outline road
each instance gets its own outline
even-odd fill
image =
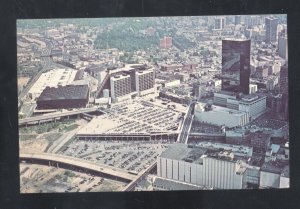
[[[185,118],[183,124],[181,132],[178,137],[177,142],[182,143],[187,143],[187,141],[190,129],[191,129],[191,125],[194,117],[194,114],[192,114],[195,107],[195,102],[194,102],[190,104],[189,109]]]
[[[133,191],[133,190],[139,181],[140,182],[144,177],[145,179],[146,174],[147,176],[151,170],[156,166],[157,166],[157,161],[156,161],[151,165],[144,171],[140,174],[139,173],[139,177],[128,184],[123,190],[124,191]]]
[[[63,155],[59,155],[50,153],[20,153],[20,162],[25,161],[28,163],[45,164],[53,164],[58,166],[58,164],[70,166],[82,169],[85,169],[88,173],[89,171],[93,172],[96,172],[100,174],[105,174],[109,176],[119,178],[119,180],[124,180],[128,182],[134,181],[139,177],[135,175],[127,172],[129,171],[102,164],[90,162],[86,160],[81,159]]]
[[[97,108],[99,107],[94,107],[90,108],[85,108],[77,110],[70,111],[60,112],[51,113],[43,115],[32,117],[21,119],[19,121],[19,125],[23,125],[28,123],[32,123],[52,119],[64,117],[80,114],[82,113],[93,112],[99,110],[97,111],[101,111]]]

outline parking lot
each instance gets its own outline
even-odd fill
[[[149,102],[141,101],[131,101],[129,102],[124,102],[120,104],[115,105],[110,109],[106,111],[109,113],[99,116],[95,117],[92,121],[79,131],[78,134],[86,135],[93,134],[123,134],[138,133],[149,134],[153,132],[171,132],[179,130],[179,125],[182,120],[182,113],[172,109],[168,108],[164,108],[154,105]]]
[[[59,154],[82,158],[86,160],[119,168],[138,173],[145,169],[155,161],[157,157],[161,152],[167,148],[169,141],[117,141],[113,140],[111,141],[89,140],[80,140],[76,139],[70,144],[58,153]]]

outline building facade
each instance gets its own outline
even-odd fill
[[[265,18],[266,35],[266,42],[269,43],[276,42],[277,38],[277,31],[278,19],[273,17],[269,17]]]
[[[89,98],[89,89],[88,85],[68,85],[66,86],[50,87],[46,87],[41,94],[37,100],[37,109],[59,109],[80,108],[84,108],[88,104]]]
[[[216,155],[204,155],[205,151],[201,148],[187,148],[186,145],[178,144],[171,147],[163,153],[157,159],[157,175],[160,177],[176,180],[193,184],[221,189],[240,189],[245,188],[246,175],[245,170],[238,161],[234,160],[231,155],[225,152],[223,153],[219,153]],[[178,155],[173,157],[174,153]]]
[[[123,99],[130,98],[131,88],[131,79],[130,75],[126,74],[119,74],[121,75],[116,75],[110,78],[111,92],[111,94],[112,102],[116,102]]]
[[[279,36],[278,39],[278,55],[282,58],[286,60],[288,59],[288,40],[286,36],[282,35],[283,36]]]
[[[154,91],[154,73],[153,69],[150,69],[142,71],[136,71],[135,74],[136,83],[135,81],[136,87],[136,91],[137,91],[139,96],[144,95],[150,93]]]
[[[212,106],[211,110],[205,110],[205,104],[197,104],[195,108],[195,118],[196,120],[201,122],[208,123],[221,126],[224,125],[231,128],[234,127],[243,126],[249,123],[249,113],[245,112],[217,106]]]
[[[236,39],[234,40],[222,40],[222,90],[234,92],[240,92],[245,94],[249,94],[250,67],[250,50],[251,40],[242,40]]]

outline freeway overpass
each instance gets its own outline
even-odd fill
[[[54,154],[48,153],[20,153],[19,160],[20,158],[20,162],[24,161],[28,163],[42,164],[45,165],[61,167],[69,169],[79,169],[84,171],[88,173],[92,173],[108,178],[125,182],[129,183],[136,180],[139,176],[132,174],[128,173],[128,171],[110,166],[102,164],[90,162],[82,159],[68,156]]]
[[[147,176],[151,170],[155,168],[156,165],[157,167],[157,163],[156,159],[154,163],[153,163],[145,170],[140,174],[139,174],[137,178],[128,184],[123,190],[124,191],[133,191],[133,190],[137,184],[138,183],[145,178],[146,174]]]
[[[183,122],[182,128],[180,134],[178,136],[177,142],[181,143],[185,143],[186,144],[188,140],[189,133],[191,129],[192,122],[194,117],[194,111],[195,105],[196,103],[194,102],[190,104],[189,109],[187,113]]]
[[[97,107],[94,107],[90,108],[86,108],[78,110],[69,111],[63,112],[59,112],[51,113],[39,116],[32,117],[21,119],[19,119],[19,126],[23,125],[39,123],[46,122],[62,118],[63,117],[67,117],[75,115],[87,113],[91,112],[98,111],[105,113],[107,113],[101,110]]]

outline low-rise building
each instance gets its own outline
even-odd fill
[[[241,189],[246,187],[246,168],[242,162],[236,158],[233,152],[227,151],[220,151],[219,149],[215,149],[199,147],[193,147],[183,144],[173,144],[157,158],[157,175],[160,177],[202,186],[211,187],[219,189]]]
[[[222,125],[232,128],[232,127],[243,126],[249,123],[249,113],[237,110],[235,110],[223,107],[211,105],[210,107],[206,106],[208,105],[203,103],[198,103],[195,108],[195,118],[196,120],[201,122],[208,123],[221,126]]]
[[[60,109],[79,108],[83,108],[87,105],[89,97],[89,89],[88,85],[68,85],[66,86],[50,87],[46,87],[41,94],[37,100],[37,109]]]

